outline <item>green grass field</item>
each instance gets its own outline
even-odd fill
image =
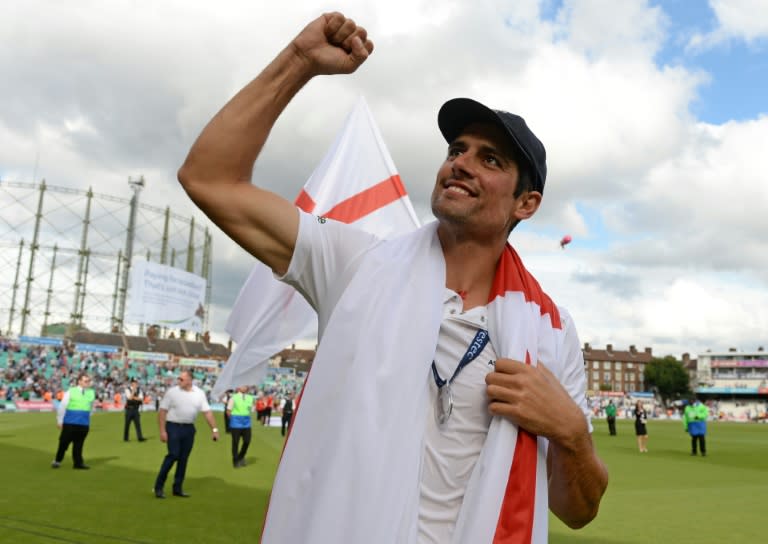
[[[17,543],[211,543],[258,542],[266,502],[282,444],[279,429],[255,426],[247,467],[235,470],[230,464],[230,436],[215,444],[202,420],[188,468],[185,490],[193,496],[189,500],[170,496],[170,482],[166,485],[167,500],[155,499],[150,489],[166,448],[158,439],[154,413],[146,413],[141,417],[149,442],[122,442],[122,413],[95,414],[84,451],[90,471],[72,471],[69,451],[60,470],[50,469],[58,438],[53,413],[0,414],[0,542]],[[612,478],[598,518],[585,529],[574,532],[552,517],[550,543],[568,542],[602,544],[657,543],[755,543],[767,541],[768,525],[764,512],[768,499],[768,425],[710,423],[708,437],[708,458],[689,456],[689,441],[680,422],[649,421],[649,454],[638,453],[631,421],[619,421],[617,437],[609,437],[605,421],[596,421],[595,440]]]

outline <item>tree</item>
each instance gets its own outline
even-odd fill
[[[662,399],[663,404],[666,406],[669,400],[675,400],[683,396],[687,396],[691,393],[688,374],[680,361],[676,360],[673,356],[669,355],[663,358],[652,358],[645,368],[645,381],[647,385],[657,390]]]

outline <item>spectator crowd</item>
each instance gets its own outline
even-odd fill
[[[203,390],[212,403],[221,400],[209,398],[223,360],[216,367],[183,365],[175,358],[171,357],[166,361],[131,359],[125,350],[119,350],[113,353],[77,351],[74,345],[65,342],[60,345],[37,345],[21,344],[12,339],[0,337],[0,401],[10,402],[36,400],[55,401],[76,381],[78,374],[84,372],[93,377],[93,387],[96,394],[97,406],[109,403],[119,406],[122,402],[122,392],[131,379],[136,379],[144,393],[144,404],[153,407],[167,389],[175,384],[181,370],[190,370],[196,385]],[[260,396],[284,399],[289,395],[298,393],[303,384],[304,376],[290,369],[270,367],[263,382],[253,387],[253,392]]]

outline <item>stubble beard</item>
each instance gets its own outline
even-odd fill
[[[436,189],[433,193],[431,201],[431,209],[433,214],[441,224],[456,225],[467,225],[470,217],[472,217],[474,209],[470,206],[463,206],[446,198],[444,194],[439,194]],[[441,193],[446,192],[443,189]]]

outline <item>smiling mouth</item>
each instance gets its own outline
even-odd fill
[[[460,187],[456,186],[451,186],[447,188],[447,192],[448,191],[464,195],[469,196],[470,193],[466,190]]]
[[[445,187],[445,191],[465,196],[472,196],[470,197],[476,196],[466,188],[460,185],[456,184],[449,184]]]

